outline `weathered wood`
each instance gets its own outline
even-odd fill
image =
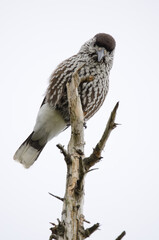
[[[119,102],[117,102],[112,112],[111,113],[105,129],[103,134],[100,140],[97,144],[95,148],[93,150],[92,154],[88,157],[84,159],[84,164],[85,168],[87,171],[98,162],[99,162],[102,157],[101,158],[101,154],[105,146],[106,142],[107,141],[109,136],[111,132],[117,125],[115,122],[116,115],[119,104]]]
[[[98,162],[101,158],[101,153],[104,148],[106,142],[112,130],[116,127],[115,120],[116,113],[119,103],[117,103],[112,112],[109,119],[102,137],[89,157],[85,159],[84,152],[84,129],[85,125],[83,113],[79,94],[78,93],[78,88],[81,81],[91,81],[90,77],[85,79],[79,79],[78,72],[83,65],[75,72],[71,81],[67,83],[67,93],[69,106],[71,129],[71,137],[68,145],[68,149],[66,151],[63,146],[59,144],[57,146],[61,152],[64,156],[67,167],[66,187],[64,199],[52,194],[50,194],[58,199],[63,201],[63,207],[61,221],[58,218],[58,225],[52,223],[53,227],[50,229],[52,233],[49,240],[55,239],[62,240],[82,240],[89,237],[91,234],[99,228],[99,223],[94,224],[92,227],[85,229],[83,223],[85,222],[90,223],[85,220],[83,213],[84,187],[84,179],[86,174],[93,169],[89,169]],[[123,237],[122,235],[117,238]]]
[[[70,117],[71,129],[71,138],[68,145],[68,149],[67,156],[65,151],[62,152],[65,153],[65,159],[68,159],[68,155],[71,161],[67,161],[67,175],[66,190],[65,194],[62,215],[62,221],[64,225],[65,229],[64,236],[58,239],[71,240],[80,240],[84,239],[83,234],[78,230],[83,229],[83,222],[81,216],[83,216],[83,208],[84,186],[84,178],[85,174],[83,165],[84,153],[84,129],[83,131],[84,123],[84,118],[80,98],[78,92],[78,87],[80,83],[78,76],[78,69],[74,75],[71,82],[67,83],[67,91],[69,106]]]
[[[126,232],[124,231],[114,240],[121,240],[126,234]]]

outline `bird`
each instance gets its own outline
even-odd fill
[[[88,81],[81,81],[78,90],[84,115],[85,122],[91,118],[99,109],[102,105],[108,92],[109,86],[109,76],[111,68],[112,68],[116,43],[115,39],[110,35],[106,33],[99,33],[82,45],[78,53],[60,63],[56,68],[50,77],[48,87],[36,118],[36,122],[32,132],[24,142],[20,145],[13,158],[22,164],[25,168],[29,168],[37,159],[49,140],[53,138],[70,126],[70,119],[67,95],[67,82],[71,81],[73,75],[80,66],[83,65],[78,72],[79,79],[92,79]]]

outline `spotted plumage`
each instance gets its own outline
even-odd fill
[[[71,81],[73,73],[82,65],[84,66],[79,71],[80,80],[85,79],[87,80],[83,81],[82,80],[78,90],[80,95],[84,116],[86,121],[96,113],[103,103],[109,88],[109,75],[113,62],[115,45],[115,41],[109,34],[99,33],[83,45],[78,53],[59,64],[51,76],[48,88],[47,89],[45,97],[39,111],[33,131],[29,137],[27,138],[14,155],[14,159],[20,162],[27,168],[33,164],[48,141],[57,135],[67,127],[70,125],[70,119],[68,107],[66,84],[69,81]]]

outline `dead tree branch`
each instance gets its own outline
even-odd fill
[[[97,144],[92,153],[89,157],[84,159],[84,162],[85,168],[87,171],[94,165],[98,162],[99,162],[102,157],[101,158],[101,154],[105,146],[107,140],[111,132],[117,125],[115,122],[115,119],[117,111],[119,104],[119,102],[117,102],[110,116],[108,121],[104,132],[100,140]]]
[[[124,231],[114,240],[121,240],[126,234],[126,232]]]
[[[95,224],[91,227],[86,229],[84,232],[84,238],[87,238],[88,237],[98,229],[100,225],[101,224],[97,223]]]
[[[85,125],[83,112],[79,94],[78,93],[78,88],[80,83],[84,81],[93,81],[92,77],[88,77],[84,79],[80,79],[78,75],[78,71],[84,66],[82,64],[77,70],[74,74],[71,81],[67,83],[67,93],[69,110],[70,114],[71,132],[71,137],[68,146],[67,152],[62,145],[58,144],[57,146],[60,150],[64,157],[67,165],[67,174],[65,195],[63,199],[55,195],[49,194],[64,202],[63,203],[63,207],[61,221],[58,220],[58,225],[52,224],[50,240],[54,239],[63,240],[82,240],[88,237],[95,231],[99,228],[99,223],[94,224],[92,227],[85,229],[84,226],[84,222],[87,222],[83,214],[84,185],[84,179],[87,172],[91,171],[90,167],[91,167],[101,159],[101,153],[104,148],[106,142],[112,130],[116,127],[115,120],[116,112],[119,104],[117,103],[111,114],[109,119],[105,130],[102,137],[89,157],[85,159],[84,152],[84,129]]]
[[[84,151],[84,118],[80,98],[78,94],[78,88],[80,81],[78,76],[78,72],[81,67],[73,75],[72,81],[67,83],[67,93],[69,106],[71,129],[71,137],[69,142],[67,151],[60,145],[57,146],[61,151],[65,158],[67,165],[67,173],[66,188],[63,206],[62,216],[62,220],[65,231],[63,236],[59,236],[58,240],[66,239],[73,240],[83,240],[84,238],[79,229],[83,228],[83,221],[81,221],[81,216],[83,212],[83,207],[84,185],[84,178],[85,174],[83,165]]]
[[[71,157],[69,153],[63,148],[65,147],[60,144],[55,145],[59,148],[64,157],[66,164],[71,164]]]
[[[49,193],[50,195],[58,199],[59,200],[64,201],[64,198],[62,198],[58,196],[51,193]]]

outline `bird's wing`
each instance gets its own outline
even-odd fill
[[[53,107],[55,107],[64,94],[66,94],[66,83],[71,80],[72,76],[72,75],[77,67],[78,63],[76,59],[76,55],[75,55],[67,59],[57,66],[57,67],[53,73],[50,78],[50,83],[46,93],[46,97],[45,101],[47,101]]]
[[[67,66],[65,66],[61,67],[62,64],[61,63],[53,73],[50,78],[50,82],[48,87],[44,98],[40,106],[40,109],[46,102],[51,103],[51,106],[54,107],[55,107],[58,102],[61,98],[62,97],[65,90],[67,79],[65,77],[65,72],[67,68]]]

